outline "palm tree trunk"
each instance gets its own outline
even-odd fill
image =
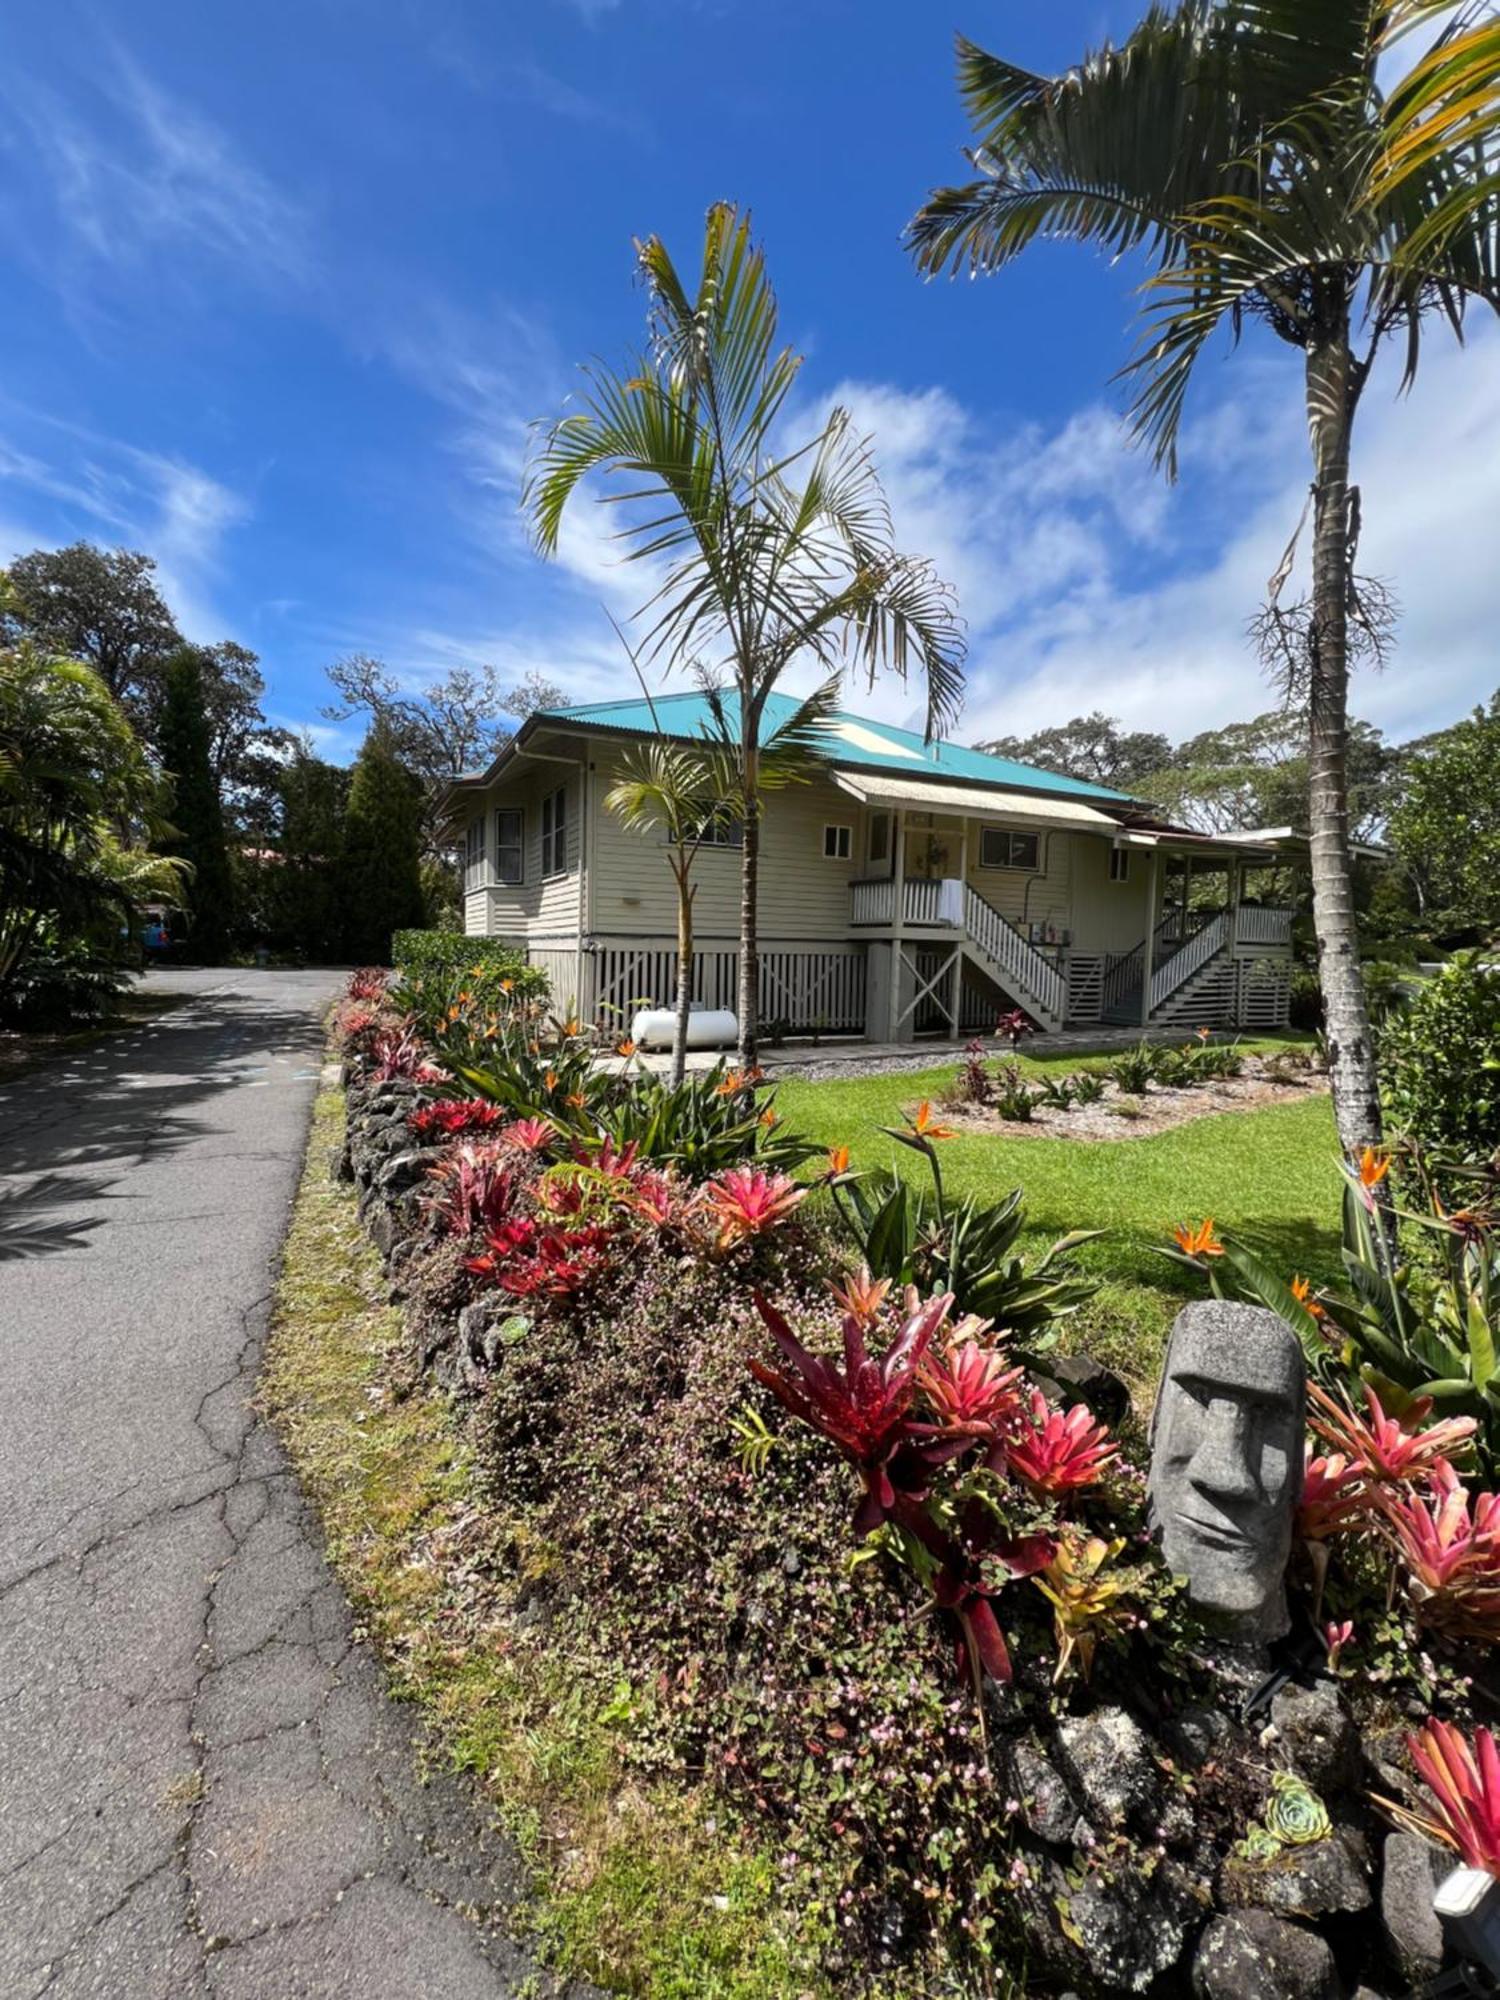
[[[738,1063],[745,1071],[755,1066],[758,1043],[758,876],[759,848],[758,737],[759,714],[743,685],[740,696],[741,718],[741,761],[744,817],[742,836],[741,893],[738,983]]]
[[[1357,394],[1346,307],[1336,314],[1337,325],[1309,340],[1306,358],[1307,411],[1314,459],[1313,613],[1309,687],[1309,822],[1314,925],[1317,939],[1334,1111],[1341,1146],[1349,1158],[1381,1142],[1382,1124],[1375,1058],[1358,950],[1350,852],[1347,777],[1348,620],[1353,556],[1350,534],[1349,457],[1353,410]]]
[[[692,981],[694,946],[692,907],[693,887],[684,870],[678,873],[678,955],[675,1032],[671,1076],[673,1086],[683,1083],[693,985]]]

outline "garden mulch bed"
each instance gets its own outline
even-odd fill
[[[1244,1076],[1186,1088],[1152,1085],[1146,1094],[1133,1096],[1110,1082],[1100,1102],[1063,1111],[1046,1105],[1035,1106],[1030,1122],[1005,1119],[992,1109],[943,1103],[941,1117],[967,1134],[1003,1136],[1009,1139],[1075,1139],[1087,1142],[1114,1142],[1152,1136],[1203,1117],[1288,1103],[1328,1092],[1327,1076],[1313,1074],[1293,1082],[1275,1081],[1258,1072],[1254,1058],[1250,1058]],[[1121,1100],[1134,1109],[1119,1110]]]

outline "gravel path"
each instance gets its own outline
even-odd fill
[[[320,1009],[337,982],[327,973],[163,974],[153,982],[193,993],[185,1008],[0,1090],[0,1990],[7,2000],[184,2000],[469,1999],[543,1990],[497,1920],[515,1894],[514,1870],[464,1785],[444,1777],[420,1783],[413,1726],[353,1638],[349,1614],[278,1444],[249,1409],[277,1259],[296,1185],[321,1061]]]

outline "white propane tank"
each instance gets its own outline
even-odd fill
[[[738,1029],[736,1013],[728,1009],[713,1010],[695,1007],[690,1010],[687,1029],[687,1048],[692,1049],[714,1048],[732,1045],[737,1039]],[[676,1032],[676,1013],[669,1009],[644,1009],[637,1013],[631,1024],[631,1039],[640,1047],[670,1049],[674,1044]]]

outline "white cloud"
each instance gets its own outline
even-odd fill
[[[79,289],[79,266],[126,273],[148,264],[158,282],[176,288],[187,280],[182,253],[195,252],[217,265],[220,283],[226,271],[250,283],[301,280],[307,269],[307,223],[300,206],[239,152],[230,137],[193,107],[167,94],[124,50],[105,37],[88,39],[88,69],[68,96],[12,68],[0,81],[11,130],[9,149],[13,182],[40,181],[60,228],[39,232],[32,211],[10,203],[12,230],[24,254],[53,265],[54,278],[70,293]]]
[[[1309,479],[1296,357],[1246,353],[1229,363],[1221,380],[1228,394],[1196,413],[1183,440],[1183,481],[1170,489],[1108,411],[1090,406],[1055,428],[988,424],[943,391],[848,383],[835,393],[872,434],[874,455],[892,505],[897,546],[929,556],[957,587],[969,628],[968,698],[958,735],[1022,734],[1096,707],[1178,738],[1274,704],[1245,632],[1301,510]],[[1359,567],[1392,585],[1403,609],[1390,668],[1356,677],[1354,709],[1400,738],[1444,723],[1500,685],[1500,574],[1494,560],[1494,522],[1500,518],[1500,459],[1480,442],[1500,435],[1500,338],[1485,326],[1463,351],[1433,338],[1414,392],[1398,399],[1391,372],[1372,381],[1356,427],[1355,475],[1362,485],[1365,527]],[[889,681],[849,696],[854,705],[893,720],[920,723],[920,692]]]
[[[32,416],[31,427],[42,434],[25,448],[0,435],[0,484],[50,502],[58,525],[50,534],[12,524],[0,530],[0,561],[28,550],[81,538],[115,542],[147,550],[157,561],[159,585],[185,635],[205,643],[223,637],[227,622],[212,608],[212,589],[221,577],[223,545],[230,532],[250,515],[246,500],[190,462]]]

